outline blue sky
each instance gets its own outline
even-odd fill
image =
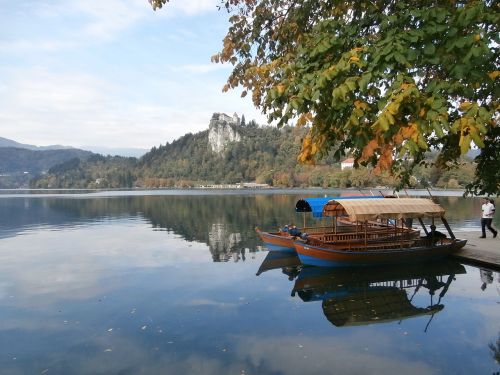
[[[221,90],[232,66],[211,63],[209,58],[219,50],[228,26],[227,12],[216,10],[220,0],[174,0],[168,6],[154,12],[146,0],[74,0],[22,1],[0,0],[0,136],[24,143],[40,145],[60,144],[78,147],[89,146],[150,148],[173,140],[188,132],[196,132],[206,129],[213,112],[245,114],[247,121],[253,118],[262,124],[266,120],[253,106],[249,98],[240,99],[240,90],[222,94]]]

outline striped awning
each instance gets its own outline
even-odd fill
[[[348,216],[350,221],[359,221],[383,219],[397,219],[414,218],[431,217],[438,218],[444,216],[445,210],[439,205],[429,199],[421,198],[389,198],[387,199],[354,199],[332,200],[327,203],[323,209],[323,216]]]

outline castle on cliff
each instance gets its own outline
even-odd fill
[[[208,143],[213,152],[220,154],[224,152],[226,147],[229,142],[238,142],[241,140],[241,136],[237,128],[240,124],[240,119],[236,113],[232,117],[224,113],[214,113],[209,124]]]

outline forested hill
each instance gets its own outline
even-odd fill
[[[394,186],[397,182],[391,177],[374,175],[371,170],[366,168],[341,170],[339,162],[330,157],[326,158],[316,166],[302,165],[297,162],[301,141],[305,132],[304,128],[258,126],[253,120],[247,124],[236,117],[232,118],[223,114],[214,114],[208,130],[193,134],[187,134],[172,142],[152,149],[140,159],[94,155],[86,159],[73,159],[51,168],[47,173],[32,180],[30,186],[36,188],[125,188],[134,187],[149,188],[172,187],[190,187],[217,184],[233,184],[243,182],[267,183],[272,186],[293,187],[316,186],[338,188],[353,187],[362,188],[380,186]],[[474,170],[472,163],[466,161],[461,168],[444,172],[433,168],[418,167],[415,171],[413,182],[415,187],[435,186],[445,188],[461,188],[473,178]]]
[[[10,188],[27,187],[30,179],[37,175],[50,169],[51,167],[75,158],[84,160],[92,155],[91,152],[73,148],[61,149],[39,149],[33,150],[25,148],[11,147],[0,147],[0,188]]]
[[[229,183],[238,183],[244,181],[257,181],[263,183],[272,183],[274,172],[284,170],[293,170],[297,163],[296,158],[300,148],[301,131],[288,127],[281,129],[273,127],[259,127],[251,123],[250,125],[237,127],[241,140],[227,143],[224,151],[220,153],[214,152],[210,146],[208,139],[209,130],[194,134],[188,134],[170,144],[153,149],[141,159],[140,164],[141,175],[146,186],[167,186],[191,184],[194,182],[214,184]]]
[[[31,187],[52,188],[91,188],[100,187],[104,188],[133,187],[181,187],[211,184],[224,184],[255,181],[263,183],[288,185],[292,171],[297,167],[296,155],[299,151],[303,130],[287,127],[279,129],[273,127],[259,127],[253,121],[248,124],[233,126],[239,136],[239,140],[225,143],[223,152],[215,152],[209,142],[209,130],[193,134],[189,133],[170,143],[156,147],[139,159],[131,158],[93,156],[86,160],[73,160],[51,168],[47,174],[39,176],[31,182]]]
[[[48,170],[51,167],[71,159],[76,158],[85,159],[92,155],[92,152],[76,149],[39,150],[31,150],[23,148],[5,147],[0,147],[0,173],[11,173],[22,172],[37,173]]]

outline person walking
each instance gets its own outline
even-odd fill
[[[496,238],[498,232],[491,226],[493,218],[495,211],[495,206],[488,198],[483,198],[482,211],[481,225],[482,231],[482,236],[479,238],[486,238],[486,227],[493,233],[493,238]]]

